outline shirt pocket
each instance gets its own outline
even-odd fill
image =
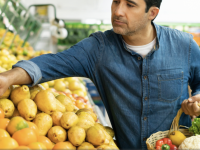
[[[159,92],[158,96],[159,101],[169,102],[173,102],[177,100],[181,97],[183,89],[183,72],[179,72],[181,73],[172,74],[168,74],[158,75],[158,87]]]

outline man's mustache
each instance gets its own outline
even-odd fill
[[[125,23],[127,23],[125,22],[127,21],[122,18],[117,16],[113,16],[113,21],[117,20],[118,21]]]

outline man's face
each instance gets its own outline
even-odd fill
[[[135,32],[139,31],[145,27],[149,20],[148,19],[148,13],[145,12],[146,6],[146,4],[144,0],[113,0],[111,8],[112,14],[111,20],[112,22],[114,32],[118,34],[129,36],[134,35]]]

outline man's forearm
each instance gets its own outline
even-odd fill
[[[6,76],[10,85],[18,85],[27,84],[31,84],[32,82],[32,80],[28,73],[23,69],[19,67],[17,67],[13,69],[6,72],[2,73],[3,76]]]

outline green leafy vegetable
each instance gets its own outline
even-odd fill
[[[189,129],[189,133],[190,132],[196,135],[200,135],[200,118],[195,118],[193,122],[192,121],[192,125]]]

